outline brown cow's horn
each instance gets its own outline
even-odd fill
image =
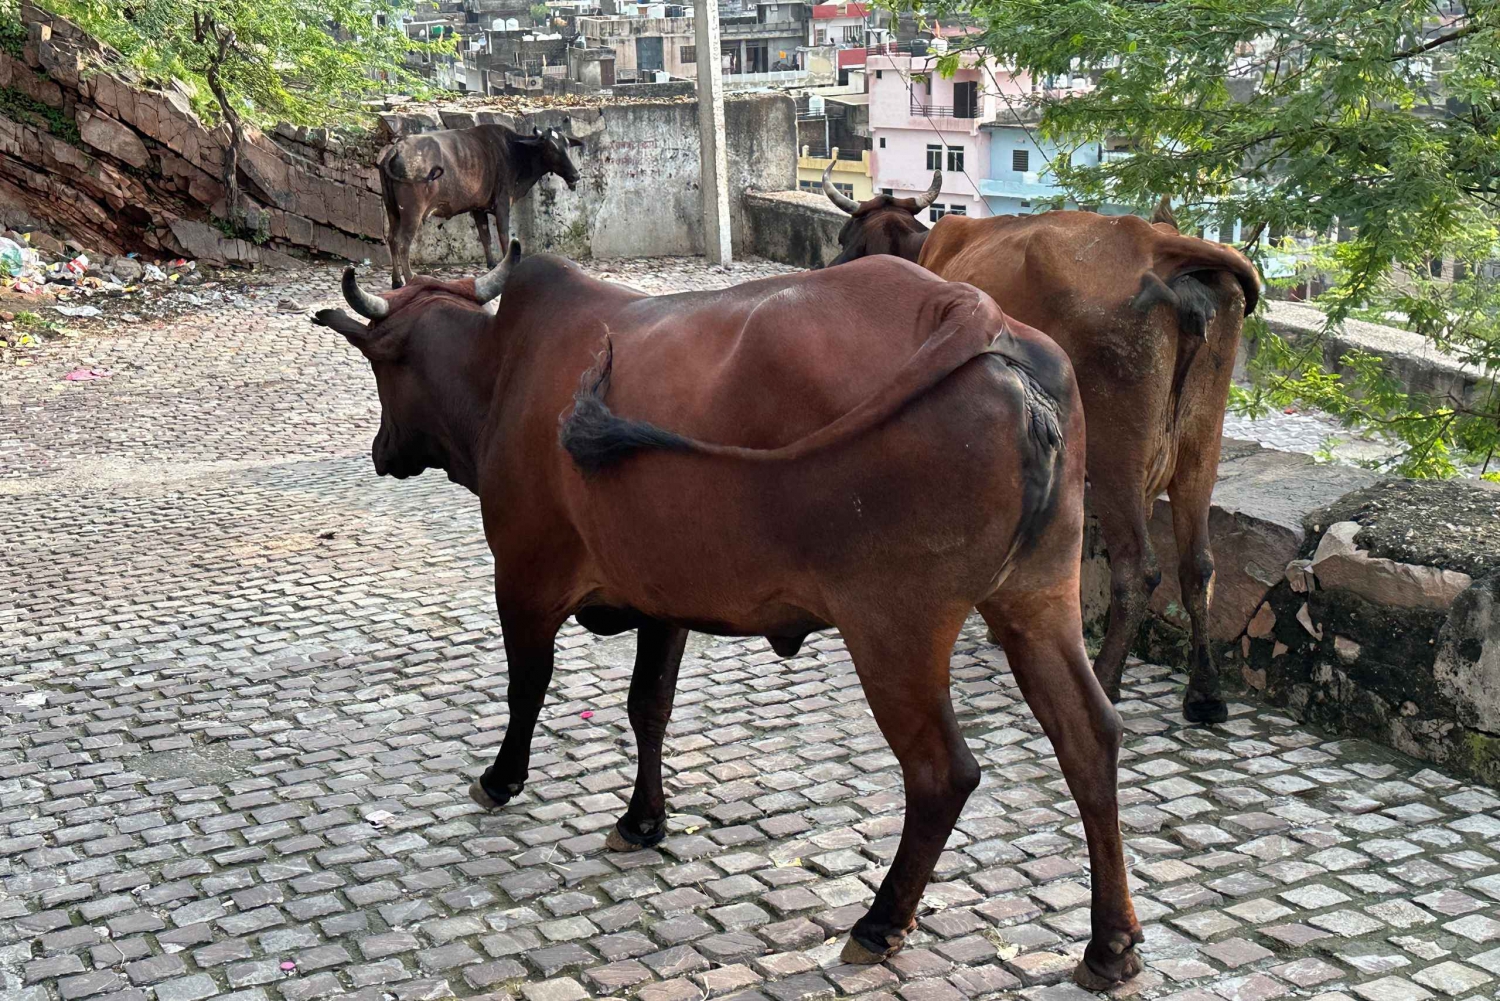
[[[940,193],[942,185],[942,173],[939,169],[933,172],[933,180],[928,190],[915,199],[918,210],[928,208],[936,199]]]
[[[834,205],[846,213],[853,214],[859,207],[860,203],[836,190],[830,181],[831,172],[834,166],[834,161],[830,161],[823,174],[822,181],[822,188],[825,194]]]
[[[384,298],[366,291],[360,287],[356,279],[354,267],[347,267],[342,280],[342,288],[345,299],[355,312],[369,319],[381,319],[387,315],[390,308],[389,303]]]
[[[477,303],[486,303],[496,298],[503,292],[509,273],[521,256],[521,245],[519,241],[512,239],[507,257],[493,269],[475,280],[474,285],[474,292]]]

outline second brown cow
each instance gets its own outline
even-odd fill
[[[1110,620],[1094,671],[1112,701],[1118,701],[1125,657],[1136,638],[1161,572],[1146,529],[1153,503],[1164,490],[1171,497],[1180,589],[1192,629],[1190,675],[1182,709],[1189,722],[1217,723],[1228,717],[1208,642],[1208,610],[1215,575],[1207,524],[1229,387],[1243,321],[1259,301],[1260,279],[1252,263],[1232,247],[1180,234],[1164,199],[1151,220],[1074,211],[983,218],[946,215],[928,232],[886,246],[882,236],[923,226],[903,205],[864,203],[840,237],[845,251],[835,263],[877,253],[909,254],[915,246],[919,264],[947,280],[965,282],[986,291],[1012,316],[1049,334],[1067,353],[1075,369],[1089,428],[1088,470],[1090,506],[1099,519],[1111,564]]]

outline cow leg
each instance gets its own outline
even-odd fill
[[[898,952],[914,925],[920,898],[964,804],[980,779],[979,767],[957,727],[949,695],[949,666],[953,645],[969,608],[934,609],[933,614],[837,623],[844,636],[874,718],[901,766],[906,796],[905,818],[898,850],[868,912],[854,924],[841,956],[846,963],[878,963]]]
[[[398,208],[390,202],[386,202],[387,218],[386,243],[391,260],[391,286],[393,290],[399,288],[405,283],[399,268],[400,253],[398,249],[397,236],[400,226],[400,213]]]
[[[490,210],[495,220],[497,238],[499,242],[500,254],[502,259],[508,255],[510,243],[510,227],[509,223],[510,209],[510,201],[508,197],[503,196],[496,199]]]
[[[1090,857],[1092,938],[1074,975],[1080,985],[1099,991],[1136,975],[1143,968],[1134,948],[1143,938],[1128,890],[1116,795],[1117,764],[1123,733],[1121,721],[1091,671],[1082,638],[1077,581],[1049,592],[1003,592],[978,607],[993,632],[998,635],[1022,694],[1048,736],[1083,823]]]
[[[393,287],[400,287],[413,279],[413,273],[410,262],[411,246],[420,227],[423,216],[420,211],[403,212],[392,238],[393,276]]]
[[[539,619],[502,616],[502,627],[508,665],[507,699],[509,718],[501,748],[489,769],[471,784],[468,795],[487,810],[498,809],[521,791],[527,778],[533,734],[553,671],[554,659],[553,642],[561,621],[543,621]]]
[[[687,629],[652,620],[638,629],[636,659],[628,696],[628,716],[636,738],[638,761],[637,779],[628,809],[609,834],[605,847],[617,851],[631,851],[657,844],[665,837],[666,811],[662,779],[662,745],[673,706],[679,668],[688,635]]]
[[[1221,723],[1228,719],[1228,710],[1221,693],[1220,677],[1209,646],[1208,615],[1212,595],[1215,569],[1209,540],[1208,517],[1218,458],[1216,446],[1211,461],[1181,463],[1168,489],[1172,509],[1175,539],[1178,552],[1178,573],[1182,602],[1191,622],[1191,656],[1189,681],[1184,695],[1183,714],[1188,721],[1196,723]]]
[[[1093,671],[1111,702],[1119,702],[1122,671],[1127,653],[1135,641],[1148,611],[1150,597],[1160,580],[1160,570],[1146,530],[1143,506],[1133,490],[1125,497],[1108,497],[1096,488],[1095,501],[1108,554],[1111,573],[1111,604],[1106,634]]]
[[[481,209],[470,213],[477,227],[479,237],[485,256],[486,264],[488,269],[493,269],[496,264],[496,259],[490,227],[489,213]]]

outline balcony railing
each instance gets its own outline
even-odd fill
[[[837,160],[843,161],[860,162],[868,149],[854,148],[846,148],[837,146]],[[829,148],[821,143],[804,143],[805,155],[814,158],[829,159]]]
[[[961,119],[973,119],[977,117],[977,108],[970,106],[957,107],[922,103],[913,98],[910,103],[910,113],[914,116],[923,117]]]

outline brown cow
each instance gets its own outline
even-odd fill
[[[831,161],[823,173],[822,186],[826,196],[837,206],[852,216],[838,235],[843,252],[827,266],[832,266],[862,257],[887,254],[915,262],[929,229],[916,217],[933,203],[941,191],[942,172],[935,169],[930,189],[913,198],[899,198],[881,193],[861,204],[837,191],[829,179],[834,165]]]
[[[489,217],[494,217],[502,249],[509,243],[509,206],[526,195],[547,172],[559,175],[572,190],[580,178],[568,155],[568,147],[580,147],[584,143],[550,128],[544,132],[534,128],[531,136],[521,135],[504,126],[489,124],[470,128],[432,132],[402,138],[387,148],[378,161],[387,220],[387,242],[392,260],[392,288],[398,288],[413,278],[409,249],[422,223],[431,215],[444,220],[468,211],[477,225],[488,268],[495,268],[497,259],[490,232]]]
[[[1228,715],[1208,643],[1207,620],[1214,570],[1208,535],[1208,516],[1229,386],[1244,316],[1255,308],[1260,288],[1259,275],[1245,256],[1223,245],[1179,234],[1165,198],[1151,220],[1068,210],[984,219],[945,215],[922,242],[918,262],[942,278],[970,283],[992,295],[1013,316],[1048,332],[1070,356],[1093,431],[1088,459],[1091,508],[1099,518],[1111,565],[1110,623],[1094,671],[1111,699],[1118,702],[1124,657],[1135,640],[1161,573],[1146,528],[1155,498],[1164,490],[1171,497],[1181,593],[1192,631],[1190,678],[1184,697],[1184,716],[1191,722],[1221,723]],[[864,217],[874,221],[893,214],[889,205]]]
[[[715,291],[653,297],[591,279],[570,263],[548,255],[520,260],[516,244],[506,262],[480,280],[443,283],[425,277],[386,297],[366,293],[345,273],[345,297],[371,324],[325,309],[316,319],[345,335],[371,362],[383,407],[372,455],[377,473],[405,477],[438,467],[480,497],[508,660],[509,727],[493,765],[471,785],[470,796],[487,809],[499,808],[524,788],[533,731],[553,669],[554,635],[569,615],[600,634],[639,629],[636,660],[627,705],[640,756],[635,791],[607,844],[619,850],[655,844],[666,834],[661,751],[687,631],[766,636],[781,655],[792,656],[809,632],[837,626],[847,644],[877,723],[901,765],[909,807],[899,849],[868,913],[855,924],[843,955],[848,962],[879,962],[902,946],[931,871],[980,772],[956,723],[949,697],[949,659],[961,625],[975,604],[1003,640],[1020,688],[1052,741],[1085,827],[1092,869],[1094,933],[1077,975],[1090,986],[1116,982],[1138,973],[1140,932],[1127,889],[1114,786],[1121,724],[1090,671],[1082,640],[1078,580],[1082,528],[1083,416],[1066,357],[1046,336],[1006,318],[987,295],[887,257]],[[504,291],[493,317],[480,305]]]

